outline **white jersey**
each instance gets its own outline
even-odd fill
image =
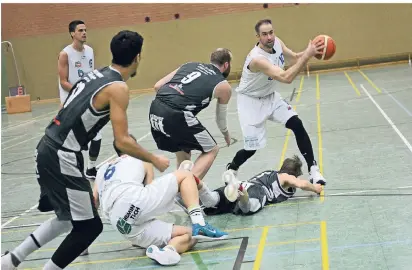
[[[94,70],[94,54],[93,50],[90,46],[84,45],[84,51],[80,52],[74,49],[71,43],[62,50],[67,53],[68,57],[68,67],[69,71],[68,78],[68,82],[73,85],[75,83],[82,77],[86,74]],[[60,83],[60,77],[59,79],[59,89],[61,102],[63,103],[66,99],[69,93],[63,89]]]
[[[276,89],[278,82],[269,77],[262,72],[252,72],[248,67],[251,61],[256,58],[261,57],[268,59],[272,64],[278,66],[283,69],[285,62],[282,47],[280,41],[276,37],[273,48],[273,53],[269,53],[260,48],[257,43],[255,46],[250,52],[247,57],[243,67],[241,79],[239,85],[236,89],[236,92],[247,95],[253,97],[263,97],[276,92]]]
[[[97,188],[98,186],[99,199],[102,209],[107,217],[115,201],[119,199],[122,196],[126,196],[130,195],[138,198],[141,191],[144,186],[145,172],[144,165],[142,161],[127,155],[123,155],[111,161],[100,167],[97,173],[96,178]]]

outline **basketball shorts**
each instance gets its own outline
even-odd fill
[[[238,116],[243,135],[244,145],[244,150],[256,150],[264,148],[267,142],[266,135],[266,129],[265,125],[267,120],[280,123],[284,125],[292,117],[297,114],[289,104],[283,99],[281,97],[279,93],[274,93],[267,96],[259,98],[249,96],[242,94],[237,95]]]
[[[156,219],[154,217],[167,213],[173,209],[174,205],[174,199],[178,192],[178,185],[176,177],[172,172],[154,180],[152,183],[141,188],[140,192],[136,192],[137,196],[133,196],[132,192],[117,199],[109,212],[109,218],[112,225],[118,231],[128,240],[134,245],[146,248],[152,244],[160,246],[166,245],[171,239],[173,224],[164,222]]]
[[[225,187],[221,187],[213,191],[218,193],[220,198],[219,203],[214,207],[204,208],[203,210],[206,215],[218,215],[222,214],[233,213],[235,209],[237,202],[230,202],[226,197],[224,193],[224,191]]]
[[[157,99],[154,99],[151,105],[149,115],[149,119],[151,126],[151,133],[157,145],[158,149],[174,153],[180,151],[190,152],[192,150],[197,150],[203,153],[211,151],[216,146],[216,142],[210,133],[190,111],[186,111],[176,110]]]
[[[85,178],[83,173],[84,169],[84,162],[82,152],[68,152],[55,147],[52,141],[45,135],[40,141],[36,149],[36,173],[41,192],[38,208],[40,212],[46,212],[54,210],[59,220],[64,220],[79,221],[91,219],[99,215],[93,202],[93,196],[90,182]]]

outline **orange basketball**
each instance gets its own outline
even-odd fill
[[[314,44],[316,42],[320,39],[322,39],[324,44],[326,45],[322,53],[315,56],[315,58],[319,59],[320,60],[328,60],[334,56],[336,49],[336,44],[335,42],[330,36],[326,35],[319,35],[313,39]]]

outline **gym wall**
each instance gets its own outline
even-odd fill
[[[412,30],[410,22],[412,11],[412,4],[305,4],[301,5],[287,4],[269,4],[265,10],[262,4],[2,4],[2,40],[11,41],[15,52],[21,80],[33,100],[58,98],[57,58],[61,49],[71,42],[68,30],[68,24],[71,20],[80,19],[84,20],[88,29],[88,44],[94,48],[97,68],[110,64],[111,58],[109,44],[113,35],[124,29],[134,30],[142,34],[145,39],[143,48],[142,61],[136,77],[128,82],[130,89],[145,89],[153,87],[156,81],[181,64],[190,61],[208,61],[210,52],[218,47],[226,47],[232,50],[234,57],[232,70],[234,74],[241,69],[245,57],[256,41],[254,26],[259,19],[268,17],[272,19],[276,33],[292,50],[299,51],[305,49],[309,40],[319,34],[329,34],[337,43],[337,51],[331,62],[335,61],[412,52]],[[8,84],[15,85],[17,81],[12,58],[10,53],[3,53],[6,57]],[[145,17],[150,17],[150,23],[145,23]],[[321,61],[314,59],[310,63],[320,63]],[[179,14],[180,18],[175,20],[175,14]]]

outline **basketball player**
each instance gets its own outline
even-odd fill
[[[92,48],[85,44],[87,36],[86,33],[86,27],[83,21],[76,20],[69,23],[69,32],[72,39],[72,43],[64,48],[59,55],[58,63],[59,83],[59,87],[61,106],[62,107],[67,98],[70,91],[75,83],[86,74],[94,70],[94,53]],[[100,151],[102,136],[100,130],[90,143],[89,158],[87,169],[85,173],[86,177],[92,180],[95,179],[96,173],[95,164]]]
[[[63,269],[79,256],[97,237],[103,231],[103,226],[93,201],[93,193],[90,183],[85,177],[83,171],[84,164],[82,150],[110,120],[113,130],[116,147],[127,154],[153,164],[158,170],[163,172],[169,165],[169,160],[165,157],[152,154],[138,144],[128,133],[127,109],[129,101],[129,91],[126,81],[130,78],[135,76],[140,60],[143,38],[138,33],[126,30],[120,32],[113,37],[110,46],[112,54],[112,64],[99,70],[94,70],[87,74],[74,84],[62,108],[46,128],[45,133],[36,148],[36,173],[41,192],[38,207],[40,212],[54,211],[56,215],[41,225],[14,250],[2,257],[1,269],[15,269],[28,255],[65,232],[70,231],[43,269],[48,270]]]
[[[114,228],[118,231],[135,246],[147,248],[146,253],[148,257],[163,265],[174,265],[180,261],[180,254],[192,248],[196,243],[198,239],[223,239],[227,237],[227,233],[222,232],[209,225],[204,219],[200,208],[196,182],[193,174],[181,169],[158,178],[153,181],[153,167],[149,164],[125,154],[114,146],[119,157],[103,165],[98,171],[94,188],[94,195],[97,206],[101,201],[102,211]],[[173,208],[175,196],[179,190],[188,209],[192,224],[192,228],[169,223],[156,219],[156,216],[168,213]]]
[[[309,42],[307,49],[300,53],[296,53],[287,48],[283,42],[279,38],[275,36],[271,21],[268,18],[257,22],[255,29],[258,40],[258,42],[248,55],[244,64],[240,83],[236,91],[238,93],[237,97],[238,115],[244,139],[244,149],[238,151],[232,161],[227,165],[227,169],[232,170],[236,173],[241,165],[254,155],[256,151],[265,147],[266,143],[266,134],[265,123],[267,120],[279,122],[294,132],[299,150],[305,158],[310,176],[310,181],[314,183],[326,184],[326,180],[321,174],[315,160],[310,139],[302,123],[297,114],[292,108],[281,96],[277,91],[279,82],[284,83],[291,83],[310,59],[317,54],[319,54],[324,47],[321,40],[316,43]],[[292,65],[285,72],[284,68],[285,60],[289,60]]]
[[[210,55],[210,64],[195,62],[191,62],[184,64],[157,82],[154,87],[157,94],[151,105],[149,118],[151,126],[151,133],[159,149],[176,154],[178,168],[183,160],[191,160],[191,150],[197,150],[202,152],[195,163],[193,174],[202,179],[208,171],[217,155],[219,149],[214,139],[208,131],[201,123],[195,115],[207,107],[213,99],[217,98],[216,111],[216,122],[225,139],[227,145],[231,144],[227,123],[227,108],[231,95],[231,87],[226,79],[230,73],[232,54],[228,49],[219,48]]]
[[[224,172],[223,177],[227,185],[211,191],[206,187],[199,185],[199,195],[204,207],[203,210],[207,215],[214,215],[227,213],[231,213],[241,215],[250,215],[259,212],[265,205],[284,202],[293,196],[298,188],[320,194],[322,190],[322,185],[318,184],[313,184],[306,180],[297,178],[302,174],[302,163],[296,154],[294,157],[285,159],[280,171],[271,170],[267,170],[260,173],[246,181],[238,181],[232,170]]]

